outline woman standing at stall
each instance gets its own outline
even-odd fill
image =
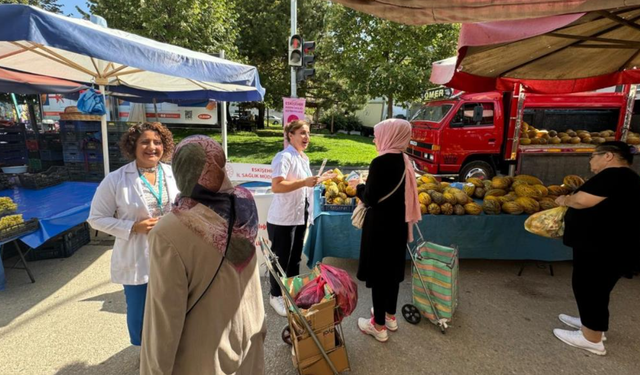
[[[565,245],[573,248],[573,263],[572,286],[579,313],[578,317],[563,314],[559,314],[559,320],[575,330],[554,329],[553,333],[560,340],[569,345],[600,355],[606,355],[602,337],[609,327],[609,312],[608,307],[611,292],[620,278],[625,275],[631,277],[640,263],[640,237],[637,232],[640,227],[640,216],[625,212],[636,213],[640,211],[640,176],[630,168],[633,161],[631,147],[623,142],[604,142],[597,146],[589,161],[591,170],[595,175],[585,183],[572,195],[558,197],[556,201],[559,205],[569,207],[565,217],[565,230],[563,240]]]
[[[141,344],[142,327],[149,271],[148,233],[156,224],[161,216],[169,212],[178,193],[171,167],[160,162],[170,158],[174,147],[172,133],[160,123],[145,122],[134,125],[125,133],[120,142],[120,147],[124,155],[133,161],[108,175],[100,184],[93,199],[88,222],[95,229],[116,237],[111,260],[111,281],[123,285],[127,306],[127,322],[131,343],[137,346]]]
[[[309,159],[304,153],[310,142],[310,130],[307,122],[299,120],[294,120],[286,126],[284,131],[288,146],[274,157],[272,164],[272,189],[274,196],[268,212],[267,223],[267,229],[272,248],[278,258],[279,263],[288,276],[298,275],[305,232],[309,217],[313,216],[313,187],[322,179],[313,175],[310,168]],[[270,305],[280,316],[286,316],[286,311],[281,291],[273,275],[270,275]]]
[[[405,254],[407,242],[412,241],[413,224],[421,219],[415,175],[411,164],[404,150],[408,147],[411,137],[411,126],[408,121],[400,119],[388,119],[374,126],[374,141],[379,156],[371,162],[366,183],[357,185],[357,196],[368,208],[363,225],[359,265],[357,275],[358,279],[366,282],[366,287],[372,290],[373,307],[371,318],[359,318],[358,326],[361,331],[372,336],[381,343],[388,340],[387,330],[396,331],[398,328],[395,316],[400,283],[404,280],[405,266]]]

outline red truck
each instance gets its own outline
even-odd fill
[[[560,132],[584,130],[590,132],[615,132],[615,140],[626,139],[631,130],[630,126],[636,87],[627,85],[619,92],[602,93],[598,92],[557,95],[526,94],[521,91],[515,95],[511,92],[455,93],[449,88],[441,88],[429,91],[427,96],[435,99],[427,102],[412,118],[412,139],[406,152],[414,162],[417,171],[445,177],[455,177],[462,181],[470,177],[489,179],[499,173],[533,174],[549,184],[559,183],[565,175],[574,174],[589,177],[588,156],[595,149],[595,144],[541,144],[521,145],[522,130],[529,125],[539,130]]]

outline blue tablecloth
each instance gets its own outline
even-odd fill
[[[37,231],[18,238],[31,248],[37,248],[51,238],[86,221],[88,217],[92,200],[98,185],[97,183],[74,182],[66,182],[59,185],[39,190],[32,190],[20,188],[0,191],[0,197],[10,197],[18,206],[18,213],[23,215],[23,219],[39,218],[41,228]],[[0,291],[4,286],[4,268],[0,258]]]
[[[527,215],[468,215],[461,216],[431,215],[424,215],[418,226],[426,240],[443,245],[458,245],[460,258],[559,261],[572,259],[572,250],[563,245],[561,240],[544,238],[525,231],[524,226]],[[319,203],[320,191],[316,190],[314,225],[310,226],[307,240],[303,250],[308,259],[309,267],[326,257],[350,258],[355,259],[359,258],[361,231],[351,225],[351,213],[321,212]]]

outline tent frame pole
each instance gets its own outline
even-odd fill
[[[101,132],[102,146],[104,169],[104,173],[105,177],[110,173],[109,161],[108,134],[107,125],[107,119],[106,113],[101,116]],[[105,106],[106,108],[106,102],[105,85],[100,83],[99,88],[104,100]]]

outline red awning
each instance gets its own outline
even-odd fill
[[[507,91],[512,90],[516,82],[522,83],[529,92],[549,93],[582,92],[621,84],[640,83],[640,24],[640,7],[636,6],[613,12],[602,11],[515,21],[505,21],[462,25],[457,58],[444,60],[433,64],[431,82],[467,91],[478,92],[496,90]]]

